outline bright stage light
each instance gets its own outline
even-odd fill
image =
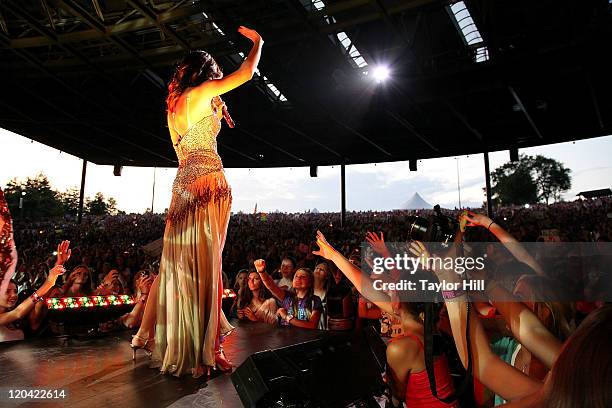
[[[374,79],[378,82],[382,82],[388,79],[390,72],[387,66],[377,66],[373,71],[373,75]]]

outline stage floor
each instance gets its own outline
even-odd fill
[[[68,339],[48,338],[9,343],[0,343],[0,386],[5,396],[8,389],[38,388],[51,389],[66,389],[67,399],[50,402],[31,402],[0,400],[0,407],[53,407],[60,406],[93,408],[102,407],[225,407],[234,408],[242,405],[228,374],[215,373],[211,379],[195,379],[188,375],[181,378],[160,374],[158,370],[148,367],[148,358],[141,352],[134,363],[131,359],[131,351],[129,344],[131,331],[113,333],[105,337],[88,339]],[[225,353],[237,368],[251,354],[259,351],[281,347],[319,338],[323,332],[291,328],[278,328],[259,323],[232,321],[237,328],[224,342]]]

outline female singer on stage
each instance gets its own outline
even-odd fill
[[[232,367],[220,348],[220,336],[229,333],[232,329],[221,308],[222,294],[222,255],[230,214],[231,190],[225,178],[221,159],[217,153],[216,138],[221,127],[221,116],[233,128],[233,123],[225,105],[219,96],[236,88],[252,78],[259,62],[263,41],[256,31],[241,26],[237,31],[253,42],[251,51],[238,70],[224,77],[220,68],[210,54],[203,51],[190,52],[177,66],[168,88],[167,107],[167,121],[173,145],[180,163],[172,190],[172,199],[167,217],[159,275],[151,286],[150,297],[153,301],[147,302],[141,326],[131,345],[134,350],[143,349],[149,354],[153,351],[153,361],[163,371],[179,376],[190,371],[195,378],[210,372],[211,366],[230,372]]]

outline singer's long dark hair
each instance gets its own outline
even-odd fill
[[[176,102],[185,90],[191,87],[195,87],[208,80],[221,78],[223,74],[221,68],[210,54],[200,49],[195,51],[190,51],[176,66],[173,74],[168,86],[168,95],[166,99],[167,110],[173,113]]]

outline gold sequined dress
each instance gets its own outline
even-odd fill
[[[231,208],[231,190],[225,178],[221,159],[217,153],[216,138],[221,127],[219,116],[214,108],[214,114],[203,118],[191,126],[173,145],[179,161],[177,173],[172,189],[172,198],[168,213],[163,241],[163,248],[160,266],[155,347],[152,365],[177,376],[194,372],[199,366],[214,366],[215,350],[218,346],[219,336],[230,332],[233,328],[227,320],[221,308],[222,294],[222,255]],[[218,97],[213,100],[213,108],[221,101]]]

